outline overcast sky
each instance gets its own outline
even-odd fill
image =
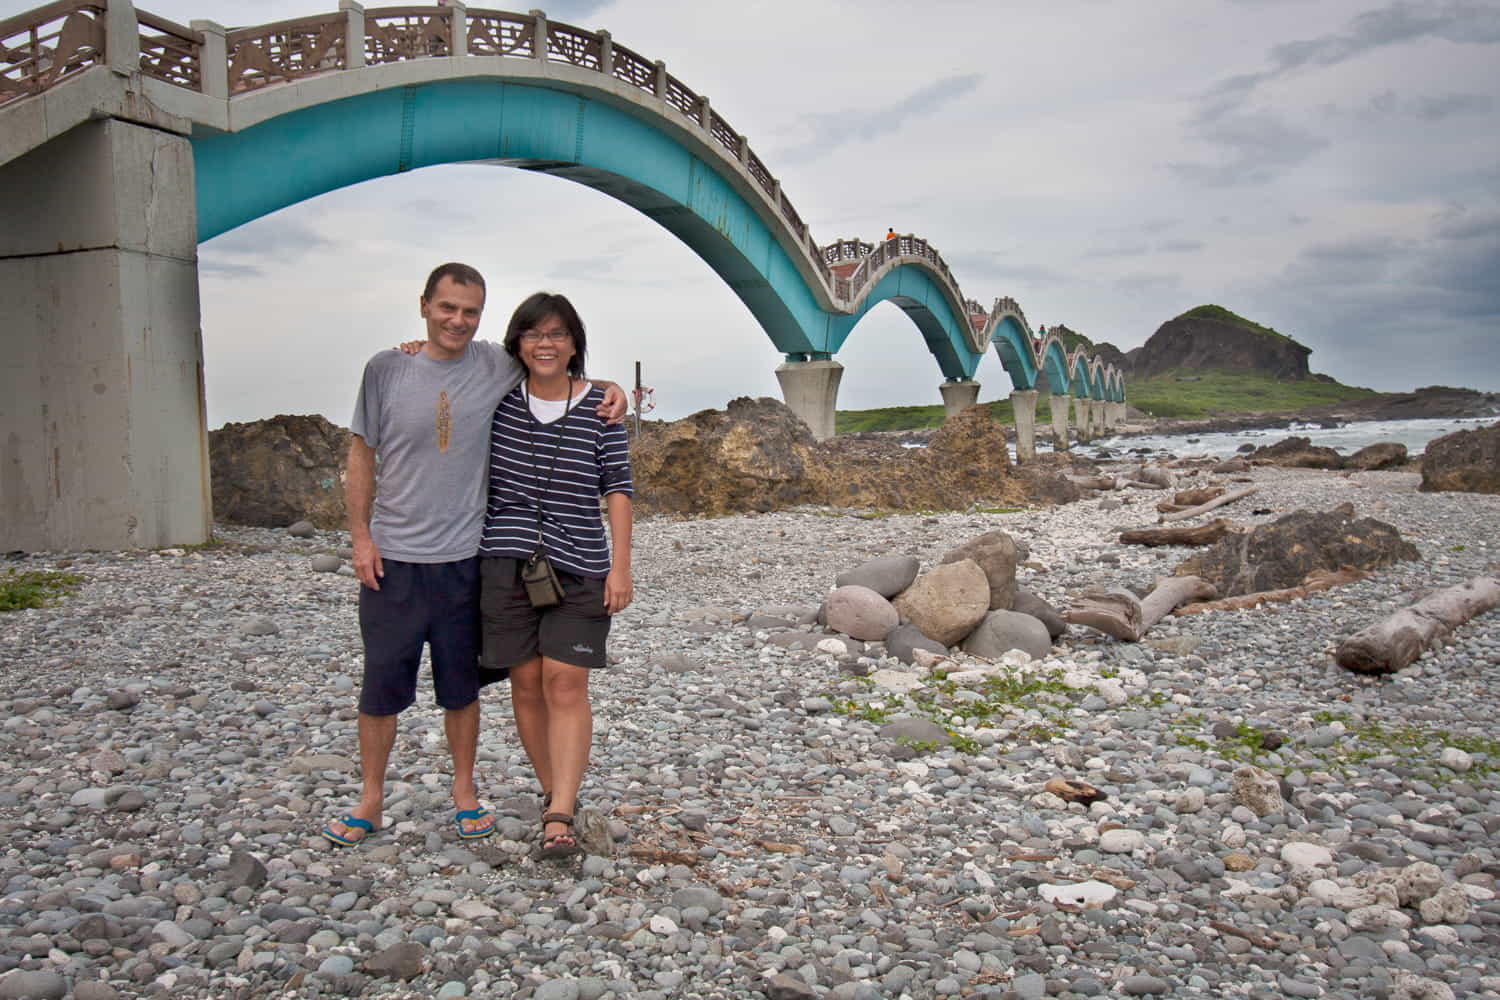
[[[1060,323],[1125,350],[1143,343],[1161,323],[1198,304],[1218,303],[1311,346],[1311,367],[1345,382],[1392,391],[1439,383],[1500,391],[1500,1],[1371,4],[1368,0],[1010,0],[996,3],[872,0],[735,1],[570,0],[547,7],[553,19],[610,30],[617,41],[666,66],[748,137],[822,244],[843,236],[876,240],[890,227],[927,238],[944,256],[968,298],[1016,297],[1033,325]],[[699,259],[652,221],[606,196],[569,182],[502,167],[454,164],[370,182],[291,207],[203,244],[200,265],[210,424],[313,411],[346,424],[362,364],[374,350],[420,333],[416,302],[424,273],[445,258],[472,262],[488,276],[491,296],[480,336],[500,337],[513,304],[541,287],[572,296],[591,332],[591,372],[626,383],[637,360],[669,420],[741,395],[780,395],[773,373],[781,358],[743,305]],[[841,409],[938,402],[939,371],[914,326],[891,304],[872,310],[836,357],[844,366]],[[333,8],[316,0],[142,0],[142,8],[182,22],[261,23]],[[982,400],[1006,396],[1011,386],[993,350],[978,369]],[[0,0],[6,14],[30,6]]]

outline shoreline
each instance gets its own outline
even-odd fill
[[[346,544],[342,531],[299,541],[278,530],[219,526],[219,546],[154,552],[39,554],[18,565],[68,568],[87,582],[55,607],[0,615],[0,636],[16,654],[0,682],[0,829],[14,849],[0,858],[0,972],[108,982],[112,996],[791,997],[1126,995],[1371,997],[1413,977],[1461,996],[1500,997],[1500,754],[1490,707],[1500,676],[1500,615],[1492,612],[1394,678],[1358,678],[1331,665],[1331,644],[1429,589],[1500,570],[1500,496],[1418,493],[1413,473],[1337,473],[1252,467],[1257,499],[1224,512],[1248,525],[1343,502],[1400,528],[1421,557],[1290,605],[1165,619],[1139,644],[1121,643],[1075,625],[1047,659],[1013,666],[1014,684],[987,690],[921,675],[866,645],[798,625],[844,569],[886,553],[916,554],[928,570],[945,551],[991,528],[1011,531],[1032,549],[1020,583],[1060,607],[1085,589],[1147,585],[1188,553],[1117,545],[1117,530],[1153,522],[1159,492],[1123,491],[1043,510],[885,515],[821,508],[705,519],[647,518],[636,525],[637,603],[616,619],[611,668],[593,675],[596,743],[583,794],[611,831],[614,852],[562,867],[534,861],[536,800],[503,690],[482,696],[481,797],[498,814],[500,837],[461,845],[450,830],[440,718],[427,685],[401,722],[383,831],[357,851],[324,847],[316,831],[355,795],[354,703],[360,660],[351,576],[311,572],[310,558]],[[1383,871],[1433,865],[1432,910],[1380,902]],[[1285,806],[1259,815],[1236,798],[1234,772],[1250,763],[1278,777]],[[934,721],[964,737],[956,746],[899,746],[884,728],[902,717]],[[1053,776],[1086,781],[1108,796],[1086,809],[1043,792]],[[900,694],[859,675],[882,669],[923,685]],[[1077,906],[1056,897],[1088,883],[1103,901]],[[380,973],[405,954],[411,979]]]

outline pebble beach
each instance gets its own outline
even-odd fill
[[[817,626],[813,617],[837,573],[882,555],[913,554],[927,570],[952,547],[999,527],[1030,547],[1019,584],[1060,608],[1086,589],[1149,585],[1191,550],[1118,545],[1119,530],[1154,524],[1160,493],[1126,489],[1050,509],[899,514],[815,508],[702,520],[642,519],[634,532],[636,602],[614,620],[611,667],[592,676],[595,748],[582,791],[593,853],[560,863],[536,860],[539,803],[502,684],[484,691],[478,781],[500,829],[489,841],[460,842],[453,829],[442,721],[427,682],[399,725],[382,828],[356,849],[332,848],[317,833],[358,799],[355,701],[362,662],[345,534],[217,526],[210,546],[124,553],[38,553],[0,566],[79,573],[79,588],[48,607],[0,614],[0,999],[145,997],[830,998],[1318,997],[1375,1000],[1500,997],[1500,724],[1500,611],[1472,619],[1445,645],[1392,677],[1358,677],[1333,664],[1333,644],[1437,588],[1500,572],[1500,496],[1418,492],[1416,473],[1255,469],[1255,497],[1214,513],[1249,525],[1342,503],[1397,527],[1421,554],[1356,583],[1262,608],[1165,618],[1134,644],[1074,625],[1042,660],[1020,654],[928,672]],[[1044,789],[1059,777],[1104,794],[1087,806]]]

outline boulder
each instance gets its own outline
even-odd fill
[[[1423,491],[1449,491],[1500,494],[1500,422],[1490,427],[1461,431],[1440,437],[1427,444],[1421,464],[1422,480],[1419,489]]]
[[[1401,468],[1409,462],[1409,456],[1406,446],[1396,442],[1378,442],[1354,452],[1345,462],[1345,468],[1369,471]]]
[[[1289,468],[1341,469],[1344,465],[1344,459],[1335,449],[1313,445],[1307,437],[1293,436],[1272,445],[1258,448],[1249,456],[1252,461]]]
[[[912,665],[915,661],[915,650],[922,649],[938,655],[946,655],[948,651],[947,647],[923,634],[921,630],[907,623],[894,629],[885,637],[885,644],[888,653],[905,663]]]
[[[991,660],[997,660],[1010,650],[1022,650],[1035,659],[1042,659],[1051,652],[1051,637],[1047,628],[1040,620],[1012,610],[991,610],[963,642],[962,647],[965,652]]]
[[[989,586],[984,572],[974,561],[967,559],[942,565],[917,578],[913,585],[893,600],[894,608],[923,634],[946,647],[955,645],[968,635],[989,611]]]
[[[281,415],[252,423],[230,423],[208,433],[214,518],[225,522],[263,527],[282,527],[304,519],[323,529],[344,528],[347,518],[344,503],[344,474],[351,434],[318,415]]]
[[[1232,771],[1232,788],[1235,801],[1247,807],[1259,817],[1281,813],[1285,808],[1276,776],[1249,764]]]
[[[1015,539],[1004,530],[993,530],[968,541],[944,554],[939,560],[940,564],[948,564],[967,559],[974,561],[985,573],[990,589],[990,609],[1012,609],[1016,590],[1016,569],[1022,557]]]
[[[1046,601],[1026,590],[1017,588],[1012,610],[1028,615],[1039,620],[1047,628],[1050,638],[1055,640],[1067,632],[1068,626],[1060,612]]]
[[[1174,571],[1177,576],[1195,575],[1213,584],[1222,598],[1299,586],[1313,571],[1370,570],[1419,557],[1415,546],[1401,538],[1396,527],[1372,518],[1354,518],[1351,504],[1346,504],[1327,512],[1297,511],[1241,534],[1228,536],[1181,562]]]
[[[1012,506],[1070,502],[1079,492],[1049,469],[1014,468],[1009,460],[1004,426],[992,418],[987,407],[973,407],[951,418],[930,437],[925,448],[904,448],[900,442],[885,436],[842,435],[816,443],[806,425],[784,403],[768,398],[732,400],[724,411],[705,410],[673,423],[648,422],[630,444],[637,510],[650,513],[720,514],[775,510],[802,504],[899,510],[959,510],[979,503]]]
[[[834,586],[858,585],[869,589],[886,598],[894,597],[910,586],[919,571],[920,563],[915,557],[903,555],[892,555],[871,560],[836,576]]]
[[[880,641],[900,623],[897,611],[885,597],[870,588],[857,585],[839,586],[829,594],[825,602],[823,616],[829,628],[859,640]]]

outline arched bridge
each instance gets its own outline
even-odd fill
[[[1036,392],[1048,388],[1061,440],[1066,441],[1070,400],[1082,435],[1123,416],[1124,385],[1117,370],[1033,333],[1016,301],[999,297],[989,309],[964,296],[938,251],[914,236],[818,244],[774,175],[707,97],[609,35],[531,15],[445,6],[366,9],[348,0],[334,13],[232,30],[204,20],[182,26],[118,0],[61,0],[0,23],[0,290],[19,318],[4,348],[17,361],[0,380],[5,548],[154,545],[205,539],[210,523],[196,265],[198,242],[297,202],[366,179],[442,163],[487,162],[556,175],[629,203],[683,240],[735,291],[786,359],[777,371],[787,401],[821,437],[831,436],[840,367],[833,357],[868,310],[888,300],[909,315],[937,362],[949,412],[977,401],[977,367],[992,344],[1013,384],[1021,457],[1030,457]]]

